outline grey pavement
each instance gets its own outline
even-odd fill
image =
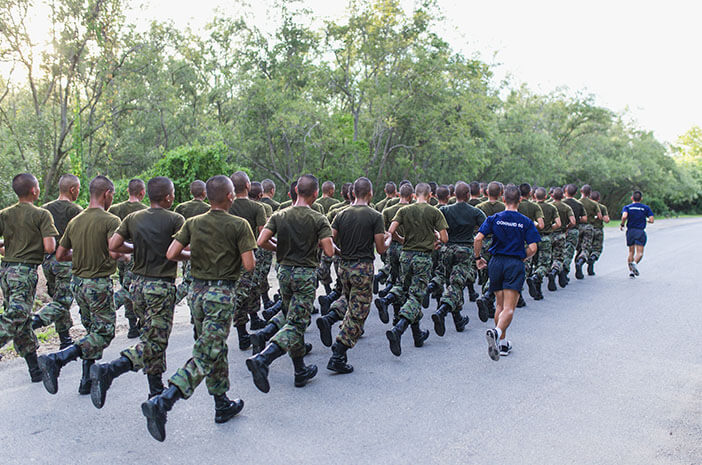
[[[552,293],[544,289],[546,299],[518,310],[508,336],[515,346],[512,354],[495,363],[488,358],[484,334],[489,325],[479,322],[475,304],[467,302],[465,311],[472,319],[465,333],[455,333],[449,317],[445,338],[434,335],[428,310],[422,326],[433,331],[424,348],[414,348],[408,331],[403,339],[403,355],[392,356],[374,307],[368,320],[365,335],[348,356],[356,371],[349,375],[333,375],[324,368],[331,352],[320,344],[316,324],[309,328],[306,339],[315,346],[307,361],[319,365],[319,375],[302,390],[293,386],[291,361],[287,357],[277,360],[270,371],[271,393],[263,394],[254,387],[234,334],[230,338],[231,395],[243,398],[246,404],[242,414],[224,425],[213,424],[213,403],[203,383],[191,400],[177,402],[168,417],[166,442],[158,443],[148,433],[139,407],[147,392],[145,375],[129,373],[114,381],[103,410],[94,409],[88,396],[77,395],[81,363],[73,363],[62,370],[58,395],[49,395],[40,384],[30,384],[23,360],[0,363],[0,464],[39,463],[104,464],[113,463],[382,464],[702,464],[702,355],[700,333],[702,322],[700,277],[702,218],[660,221],[649,228],[649,242],[639,278],[631,280],[626,269],[624,235],[614,228],[606,228],[605,252],[593,276]],[[169,374],[188,359],[192,345],[191,327],[182,323],[175,328],[168,352]],[[108,361],[131,343],[120,335],[104,353]]]

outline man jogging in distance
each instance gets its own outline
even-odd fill
[[[629,250],[627,261],[631,279],[639,275],[638,269],[636,265],[642,260],[645,246],[647,241],[647,237],[645,232],[646,222],[653,224],[654,220],[653,213],[649,206],[641,203],[643,196],[641,191],[635,190],[631,198],[633,203],[622,208],[622,220],[620,226],[621,231],[626,224],[627,229],[626,236],[627,245]]]

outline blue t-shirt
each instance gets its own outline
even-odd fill
[[[649,206],[638,202],[636,202],[623,207],[622,213],[628,213],[627,224],[627,229],[645,229],[647,218],[653,216],[653,213]]]
[[[533,222],[526,216],[514,211],[505,210],[487,218],[480,227],[479,232],[486,236],[492,233],[492,245],[488,251],[493,255],[502,255],[516,257],[523,259],[526,257],[525,244],[538,243],[541,239]]]

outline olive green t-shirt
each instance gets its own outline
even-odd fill
[[[57,241],[59,241],[71,219],[83,211],[83,208],[76,204],[67,200],[55,200],[42,206],[42,207],[51,213],[55,226],[58,232]]]
[[[43,238],[56,237],[58,233],[53,221],[51,213],[47,210],[25,202],[21,202],[0,211],[0,236],[4,237],[5,253],[2,262],[15,263],[42,264],[45,255]]]
[[[271,215],[272,217],[273,212],[273,208],[268,204],[261,201],[258,201],[258,203],[264,207],[266,219],[270,218]]]
[[[573,211],[571,207],[562,201],[553,201],[551,205],[557,209],[559,217],[561,221],[561,228],[553,232],[565,232],[570,222],[569,218],[572,216],[575,216]],[[577,217],[576,219],[576,225],[577,223]]]
[[[274,212],[278,210],[280,206],[280,203],[272,199],[267,197],[262,197],[261,202],[266,204],[270,206]]]
[[[574,214],[576,220],[576,224],[582,224],[580,218],[586,215],[585,210],[581,202],[574,198],[568,198],[561,201],[573,209],[572,210]]]
[[[481,209],[485,214],[487,218],[497,213],[501,212],[505,210],[505,204],[498,200],[493,202],[489,201],[480,202],[477,206],[477,208]]]
[[[583,197],[579,200],[583,207],[587,216],[587,224],[595,224],[596,220],[596,216],[599,212],[598,203],[594,201],[587,197]]]
[[[147,206],[140,202],[135,202],[126,201],[113,205],[108,211],[108,212],[117,216],[122,220],[129,214],[134,212],[148,208]]]
[[[338,214],[346,209],[351,205],[349,203],[348,205],[344,205],[338,208],[331,208],[329,212],[328,212],[326,216],[327,220],[331,223]]]
[[[256,249],[256,241],[250,226],[246,220],[228,213],[222,210],[211,210],[207,213],[187,219],[183,226],[176,234],[174,239],[185,246],[190,245],[191,253],[191,274],[194,278],[204,280],[235,280],[239,278],[242,264],[241,255],[246,252]]]
[[[181,215],[186,219],[205,213],[210,210],[210,205],[202,200],[197,199],[193,199],[180,204],[175,208],[175,212]]]
[[[393,199],[395,197],[387,197],[387,196],[381,200],[376,204],[375,208],[377,211],[382,213],[382,212],[389,200]]]
[[[126,240],[134,245],[134,251],[132,255],[133,267],[133,273],[147,277],[168,278],[175,278],[177,274],[177,262],[166,259],[166,252],[172,241],[173,237],[181,228],[186,220],[182,215],[161,208],[149,208],[128,215],[122,222],[116,232]]]
[[[384,209],[386,209],[395,205],[399,203],[400,202],[400,198],[398,195],[397,197],[390,199],[387,201],[384,207]]]
[[[435,206],[435,207],[439,205],[439,202],[437,198],[433,197],[431,197],[428,202],[430,205]]]
[[[608,215],[608,211],[606,206],[600,203],[597,203],[598,206],[600,210],[600,215],[603,217]],[[596,228],[601,229],[604,227],[604,223],[602,219],[600,218],[595,220],[593,224]]]
[[[467,201],[471,206],[477,207],[478,204],[482,203],[482,200],[478,198],[472,198]]]
[[[375,234],[383,234],[385,230],[382,215],[370,207],[365,205],[350,206],[336,215],[332,224],[332,229],[337,231],[336,242],[341,251],[341,258],[348,260],[373,261],[375,256],[374,252]]]
[[[292,200],[287,200],[279,204],[279,210],[282,210],[291,206],[292,206]]]
[[[259,228],[265,226],[266,220],[265,208],[257,202],[246,198],[236,198],[229,210],[229,213],[244,219],[248,222],[254,235],[257,237],[259,232]]]
[[[319,264],[318,245],[320,240],[332,236],[330,224],[323,214],[304,206],[294,206],[274,213],[264,228],[271,231],[277,237],[277,248],[276,257],[279,264],[284,265],[316,268]]]
[[[397,204],[385,208],[382,213],[385,229],[388,230],[398,210],[403,207],[410,204],[399,203],[395,203]],[[396,234],[404,238],[404,228],[400,224],[396,230]]]
[[[551,204],[550,204],[545,201],[536,202],[541,209],[543,214],[544,224],[544,228],[539,233],[546,234],[551,233],[553,224],[559,216],[557,208]]]
[[[83,278],[98,278],[107,277],[113,274],[116,268],[116,261],[109,256],[108,241],[120,225],[120,221],[118,217],[100,208],[88,208],[72,219],[69,223],[60,242],[61,247],[73,250],[72,269],[74,275]]]
[[[333,212],[333,211],[338,209],[342,209],[350,205],[351,203],[350,201],[346,200],[342,201],[344,202],[339,202],[331,206],[328,211],[327,214],[328,215]]]
[[[339,200],[329,197],[323,197],[316,200],[318,201],[314,202],[322,206],[323,210],[322,212],[323,214],[327,214],[331,206],[341,202]]]
[[[537,222],[538,219],[545,217],[539,205],[536,203],[529,200],[521,200],[518,206],[518,212],[526,216],[534,222]]]
[[[398,210],[392,222],[397,222],[404,227],[404,241],[402,249],[409,251],[431,252],[434,250],[435,236],[435,231],[440,231],[448,229],[448,225],[444,216],[438,209],[427,203],[418,203],[405,206]]]

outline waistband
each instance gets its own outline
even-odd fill
[[[193,284],[205,285],[210,286],[236,286],[236,280],[205,280],[193,278]]]
[[[139,279],[147,281],[153,281],[171,283],[175,283],[175,278],[167,277],[150,277],[133,273],[133,276],[137,279]]]
[[[22,262],[9,262],[3,261],[0,265],[0,267],[18,266],[22,266],[31,268],[35,269],[39,266],[38,264],[34,264]]]
[[[403,248],[402,253],[416,255],[431,256],[432,252],[417,251],[409,250],[404,250]]]
[[[341,258],[341,256],[338,260],[340,264],[344,264],[365,263],[372,263],[375,261],[372,259],[349,259]]]

